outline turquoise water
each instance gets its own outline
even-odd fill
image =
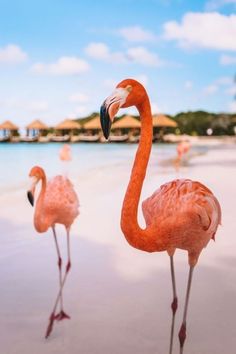
[[[0,161],[1,165],[0,184],[0,190],[18,188],[24,185],[28,180],[28,174],[30,170],[35,164],[43,167],[49,176],[51,176],[62,173],[63,169],[63,164],[59,159],[59,151],[63,145],[59,143],[43,144],[32,143],[30,144],[18,143],[20,144],[0,144]],[[130,163],[133,158],[137,148],[136,144],[86,144],[79,144],[71,145],[72,155],[72,161],[69,165],[70,175],[83,175],[97,169],[102,169],[117,164]],[[175,157],[175,145],[153,144],[152,155],[156,163],[168,159]]]

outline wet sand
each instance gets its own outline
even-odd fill
[[[58,275],[56,253],[51,232],[40,235],[35,232],[32,223],[33,210],[26,199],[27,184],[13,192],[2,194],[0,198],[1,242],[0,266],[1,272],[1,307],[0,328],[1,352],[5,354],[42,354],[63,353],[78,354],[164,354],[168,352],[171,318],[171,283],[168,257],[166,253],[149,254],[132,249],[127,243],[122,234],[119,226],[121,205],[129,176],[134,152],[132,147],[132,153],[121,153],[115,164],[112,158],[112,153],[105,154],[100,168],[91,168],[89,173],[83,176],[82,166],[78,166],[78,177],[73,172],[72,176],[81,204],[81,214],[73,226],[71,239],[72,253],[72,268],[67,281],[64,294],[65,309],[71,316],[71,320],[56,324],[53,332],[49,340],[44,339],[47,322],[58,288]],[[142,194],[142,201],[161,184],[177,177],[190,178],[204,182],[215,194],[221,203],[223,215],[223,222],[216,235],[216,242],[211,242],[201,255],[194,274],[188,320],[188,331],[185,349],[185,354],[235,354],[236,348],[235,304],[236,300],[236,241],[234,227],[235,223],[236,177],[236,148],[233,144],[228,146],[213,147],[193,158],[177,174],[172,165],[166,166],[156,162],[157,150],[153,153]],[[178,352],[178,342],[177,333],[181,322],[188,270],[187,253],[177,250],[175,259],[179,305],[177,314],[173,354]],[[63,228],[59,226],[58,232],[65,259],[66,239]],[[140,222],[143,226],[143,220],[140,212]]]

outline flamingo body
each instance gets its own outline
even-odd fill
[[[70,146],[68,144],[64,144],[59,153],[59,156],[62,161],[70,161],[72,159]]]
[[[180,158],[190,150],[190,143],[186,141],[181,141],[183,142],[178,143],[176,150],[177,148],[177,151],[178,157]]]
[[[217,228],[221,221],[221,213],[219,204],[217,200],[210,190],[201,183],[187,179],[178,179],[164,184],[142,203],[142,208],[147,227],[151,227],[153,231],[159,239],[163,238],[166,249],[170,255],[176,248],[182,249],[188,251],[190,265],[195,265],[201,251],[208,243],[211,238],[214,238]],[[147,252],[150,246],[147,245]]]
[[[36,204],[36,208],[34,220],[34,224],[37,231],[41,233],[47,231],[49,227],[51,227],[57,223],[65,225],[66,228],[70,227],[74,220],[79,214],[79,203],[78,198],[75,192],[72,184],[69,179],[63,176],[57,176],[47,182],[43,203],[39,198]]]

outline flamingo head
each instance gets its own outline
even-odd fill
[[[44,171],[41,167],[37,166],[34,166],[31,170],[29,174],[29,176],[31,179],[31,186],[27,193],[27,196],[29,201],[32,206],[34,206],[34,197],[35,189],[37,184],[40,180],[45,179],[45,175]]]
[[[106,98],[100,109],[100,117],[101,125],[103,132],[105,138],[108,139],[111,127],[113,121],[115,116],[120,108],[124,108],[134,106],[138,107],[143,102],[146,92],[144,88],[138,81],[131,79],[125,79],[118,84],[112,94]]]

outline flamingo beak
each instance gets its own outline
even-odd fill
[[[27,197],[31,205],[34,206],[34,195],[37,182],[38,184],[38,179],[35,177],[31,177],[32,181],[31,183],[31,187],[27,192]]]
[[[100,121],[104,137],[105,137],[107,140],[109,136],[112,123],[109,115],[108,110],[106,106],[106,103],[104,102],[100,109]]]
[[[124,104],[129,93],[126,88],[116,88],[116,90],[105,100],[100,109],[100,120],[103,133],[105,138],[108,139],[109,136],[112,123],[120,107]]]
[[[31,205],[34,206],[34,197],[32,191],[28,191],[27,193],[27,197]]]

